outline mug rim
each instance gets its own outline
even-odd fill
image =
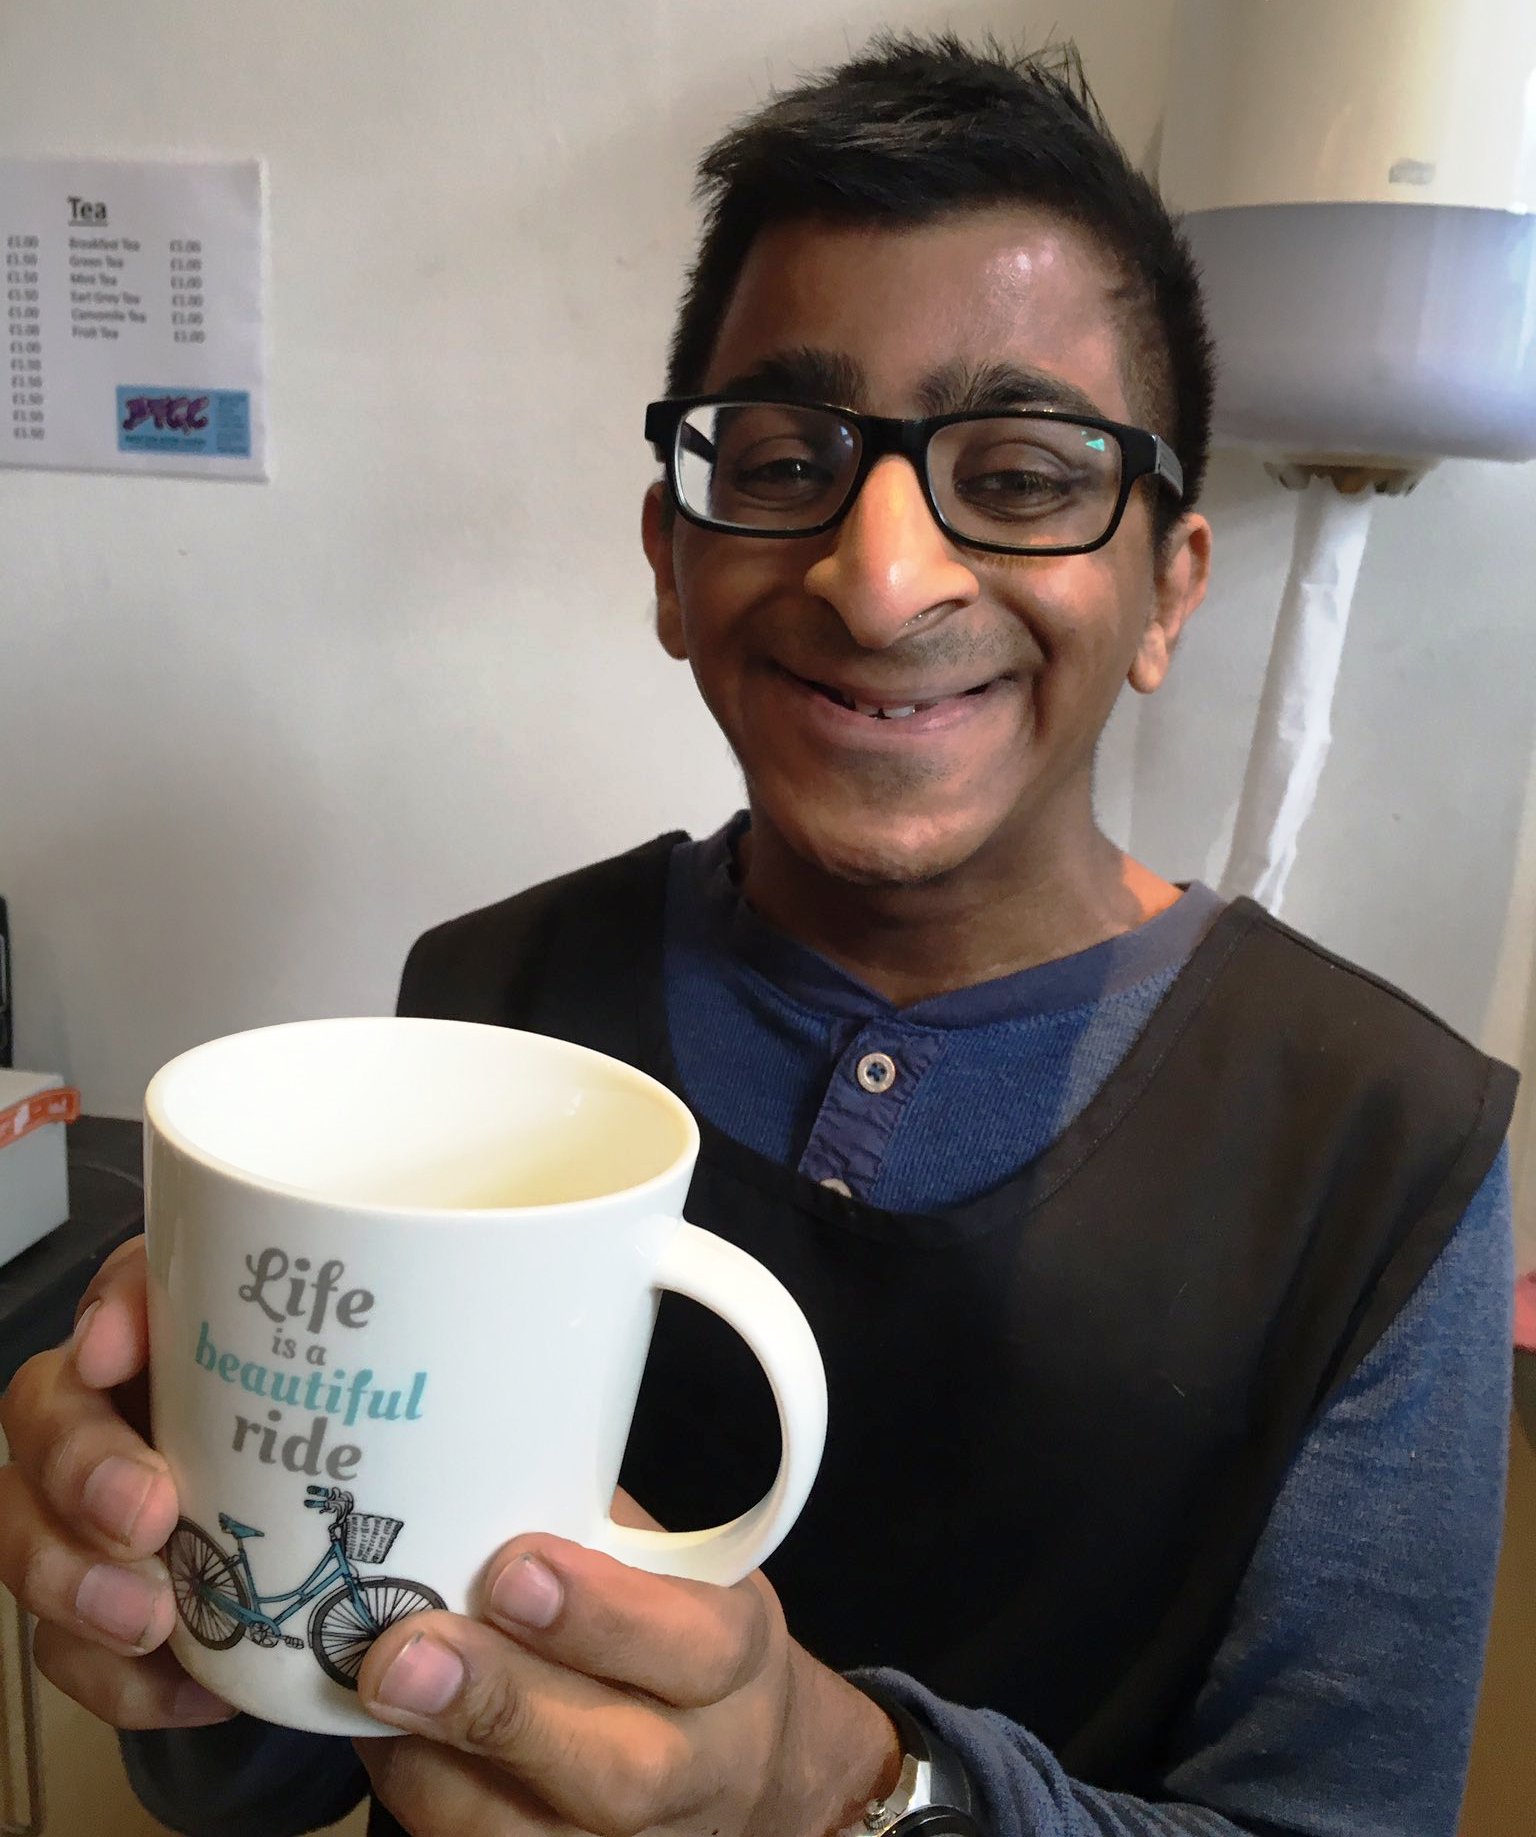
[[[246,1187],[297,1201],[318,1209],[371,1218],[455,1220],[467,1224],[493,1218],[588,1211],[611,1204],[616,1199],[641,1199],[675,1179],[683,1166],[696,1161],[700,1148],[699,1124],[687,1104],[664,1083],[627,1062],[578,1043],[529,1030],[437,1017],[384,1015],[355,1015],[311,1018],[242,1029],[205,1041],[172,1057],[153,1074],[145,1090],[143,1104],[147,1149],[150,1135],[157,1136],[183,1158]],[[600,1063],[608,1071],[660,1101],[683,1126],[684,1146],[661,1170],[643,1181],[587,1197],[532,1205],[462,1206],[397,1205],[335,1198],[241,1167],[189,1140],[165,1115],[165,1095],[174,1075],[198,1057],[247,1037],[321,1029],[362,1028],[372,1026],[399,1027],[433,1031],[464,1030],[534,1042],[554,1056]]]

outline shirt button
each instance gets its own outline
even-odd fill
[[[819,1186],[845,1197],[852,1197],[851,1188],[845,1181],[838,1177],[830,1176],[819,1180]]]
[[[881,1052],[875,1052],[866,1055],[857,1063],[855,1075],[862,1088],[872,1093],[879,1094],[889,1090],[896,1080],[897,1070],[895,1063],[889,1055]]]

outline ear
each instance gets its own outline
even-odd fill
[[[1211,532],[1207,520],[1191,513],[1181,519],[1169,534],[1164,552],[1157,560],[1153,608],[1127,676],[1132,688],[1142,694],[1153,694],[1165,678],[1182,629],[1205,596],[1210,570]]]
[[[686,660],[687,653],[674,567],[673,540],[677,518],[665,484],[658,480],[646,491],[642,512],[642,541],[655,583],[657,634],[663,647],[673,659]]]

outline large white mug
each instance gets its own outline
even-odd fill
[[[169,1463],[183,1515],[165,1551],[179,1610],[170,1646],[191,1676],[239,1708],[286,1726],[346,1735],[387,1733],[357,1702],[355,1680],[363,1655],[382,1627],[424,1607],[474,1613],[479,1573],[504,1540],[530,1529],[562,1534],[644,1569],[729,1585],[758,1565],[786,1534],[807,1497],[821,1457],[827,1413],[823,1367],[806,1320],[779,1282],[744,1252],[681,1220],[699,1143],[694,1117],[670,1091],[626,1064],[560,1040],[495,1027],[426,1019],[356,1018],[278,1025],[217,1040],[179,1056],[156,1074],[145,1096],[152,1436]],[[728,1525],[678,1534],[619,1526],[609,1512],[662,1289],[688,1295],[727,1319],[761,1360],[778,1402],[784,1454],[770,1494]]]

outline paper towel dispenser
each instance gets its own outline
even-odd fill
[[[1221,362],[1216,402],[1216,438],[1290,458],[1381,461],[1417,473],[1442,455],[1523,461],[1536,455],[1536,5],[1519,0],[1183,0],[1159,165],[1160,188],[1183,222],[1200,264]]]

